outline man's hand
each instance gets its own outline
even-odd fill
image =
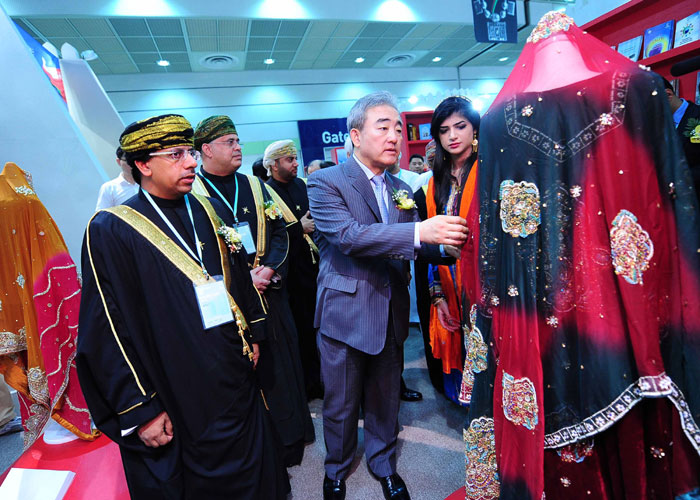
[[[461,258],[461,247],[457,247],[450,245],[444,245],[444,249],[447,254],[452,257],[458,260]]]
[[[306,211],[308,212],[300,219],[303,229],[304,234],[312,233],[315,229],[315,221],[311,218],[310,211]]]
[[[257,290],[261,292],[265,292],[270,283],[270,281],[275,272],[274,269],[268,268],[264,266],[259,266],[256,268],[251,270],[251,276],[253,283]]]
[[[173,439],[173,428],[171,420],[166,412],[161,412],[160,414],[150,421],[139,428],[137,432],[139,437],[146,446],[155,448],[166,445]]]
[[[429,244],[436,244],[451,245],[457,247],[461,246],[467,238],[467,229],[466,222],[463,218],[456,216],[437,215],[419,223],[419,231],[420,241]]]
[[[259,349],[259,345],[258,343],[254,343],[252,344],[253,350],[253,356],[254,368],[256,368],[259,358],[260,354]]]
[[[441,324],[446,330],[451,331],[458,331],[460,326],[458,321],[452,316],[449,310],[446,300],[442,300],[437,303],[437,308],[438,318]]]

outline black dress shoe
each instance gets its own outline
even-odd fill
[[[422,400],[423,398],[422,394],[418,391],[412,390],[407,388],[403,388],[400,394],[400,398],[402,401],[413,402]]]
[[[323,500],[344,500],[345,498],[346,490],[345,481],[341,479],[342,480],[331,480],[327,475],[324,476],[323,489]]]
[[[380,481],[385,499],[390,500],[411,500],[405,484],[401,477],[397,473],[381,478]]]

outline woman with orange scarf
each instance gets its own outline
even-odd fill
[[[477,168],[477,137],[481,118],[469,100],[462,97],[449,97],[441,102],[434,112],[431,123],[431,135],[436,141],[436,150],[433,168],[434,173],[427,188],[426,199],[428,218],[438,214],[455,215],[466,218],[474,192]],[[464,361],[463,338],[461,331],[462,317],[462,283],[460,265],[430,265],[429,277],[431,298],[430,325],[430,337],[433,357],[441,359],[446,396],[456,402],[468,403],[468,394],[462,394],[462,370]],[[458,250],[447,247],[444,252],[454,256],[458,255]]]

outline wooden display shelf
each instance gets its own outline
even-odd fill
[[[423,146],[427,145],[430,141],[432,139],[422,139],[420,140],[409,140],[408,143],[410,145],[423,145]]]
[[[653,67],[661,65],[661,64],[670,65],[683,61],[695,55],[700,54],[700,40],[695,41],[687,44],[650,57],[639,61],[639,63],[648,66]]]
[[[698,0],[631,0],[625,4],[582,26],[583,30],[611,46],[615,45],[638,36],[644,36],[645,30],[671,20],[674,20],[674,32],[676,23],[700,9]],[[675,79],[670,73],[671,65],[683,61],[700,52],[700,40],[680,47],[673,48],[660,54],[637,61],[650,67],[653,71],[670,80]],[[695,101],[695,92],[697,84],[697,71],[678,77],[679,83],[679,96],[691,101]]]
[[[433,111],[430,111],[412,111],[402,112],[401,117],[403,124],[401,152],[401,159],[400,164],[401,168],[407,169],[411,155],[418,154],[425,157],[425,147],[430,141],[430,139],[409,140],[408,135],[408,124],[415,126],[418,130],[419,125],[431,122]]]

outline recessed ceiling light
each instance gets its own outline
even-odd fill
[[[167,60],[166,60],[162,59],[164,60],[159,60],[155,63],[158,65],[162,67],[166,67],[170,65],[170,62]]]
[[[418,97],[414,95],[411,95],[408,99],[409,103],[414,104],[416,104],[418,101]]]
[[[268,58],[264,60],[264,62],[265,64],[270,65],[275,63],[275,59],[269,58]]]
[[[358,57],[355,59],[355,63],[362,63],[366,60],[362,57]]]
[[[438,56],[437,56],[432,59],[432,62],[437,62],[441,61],[442,58]]]
[[[500,61],[498,62],[503,62],[508,60],[510,58],[506,56],[507,57],[502,57],[498,59]]]

